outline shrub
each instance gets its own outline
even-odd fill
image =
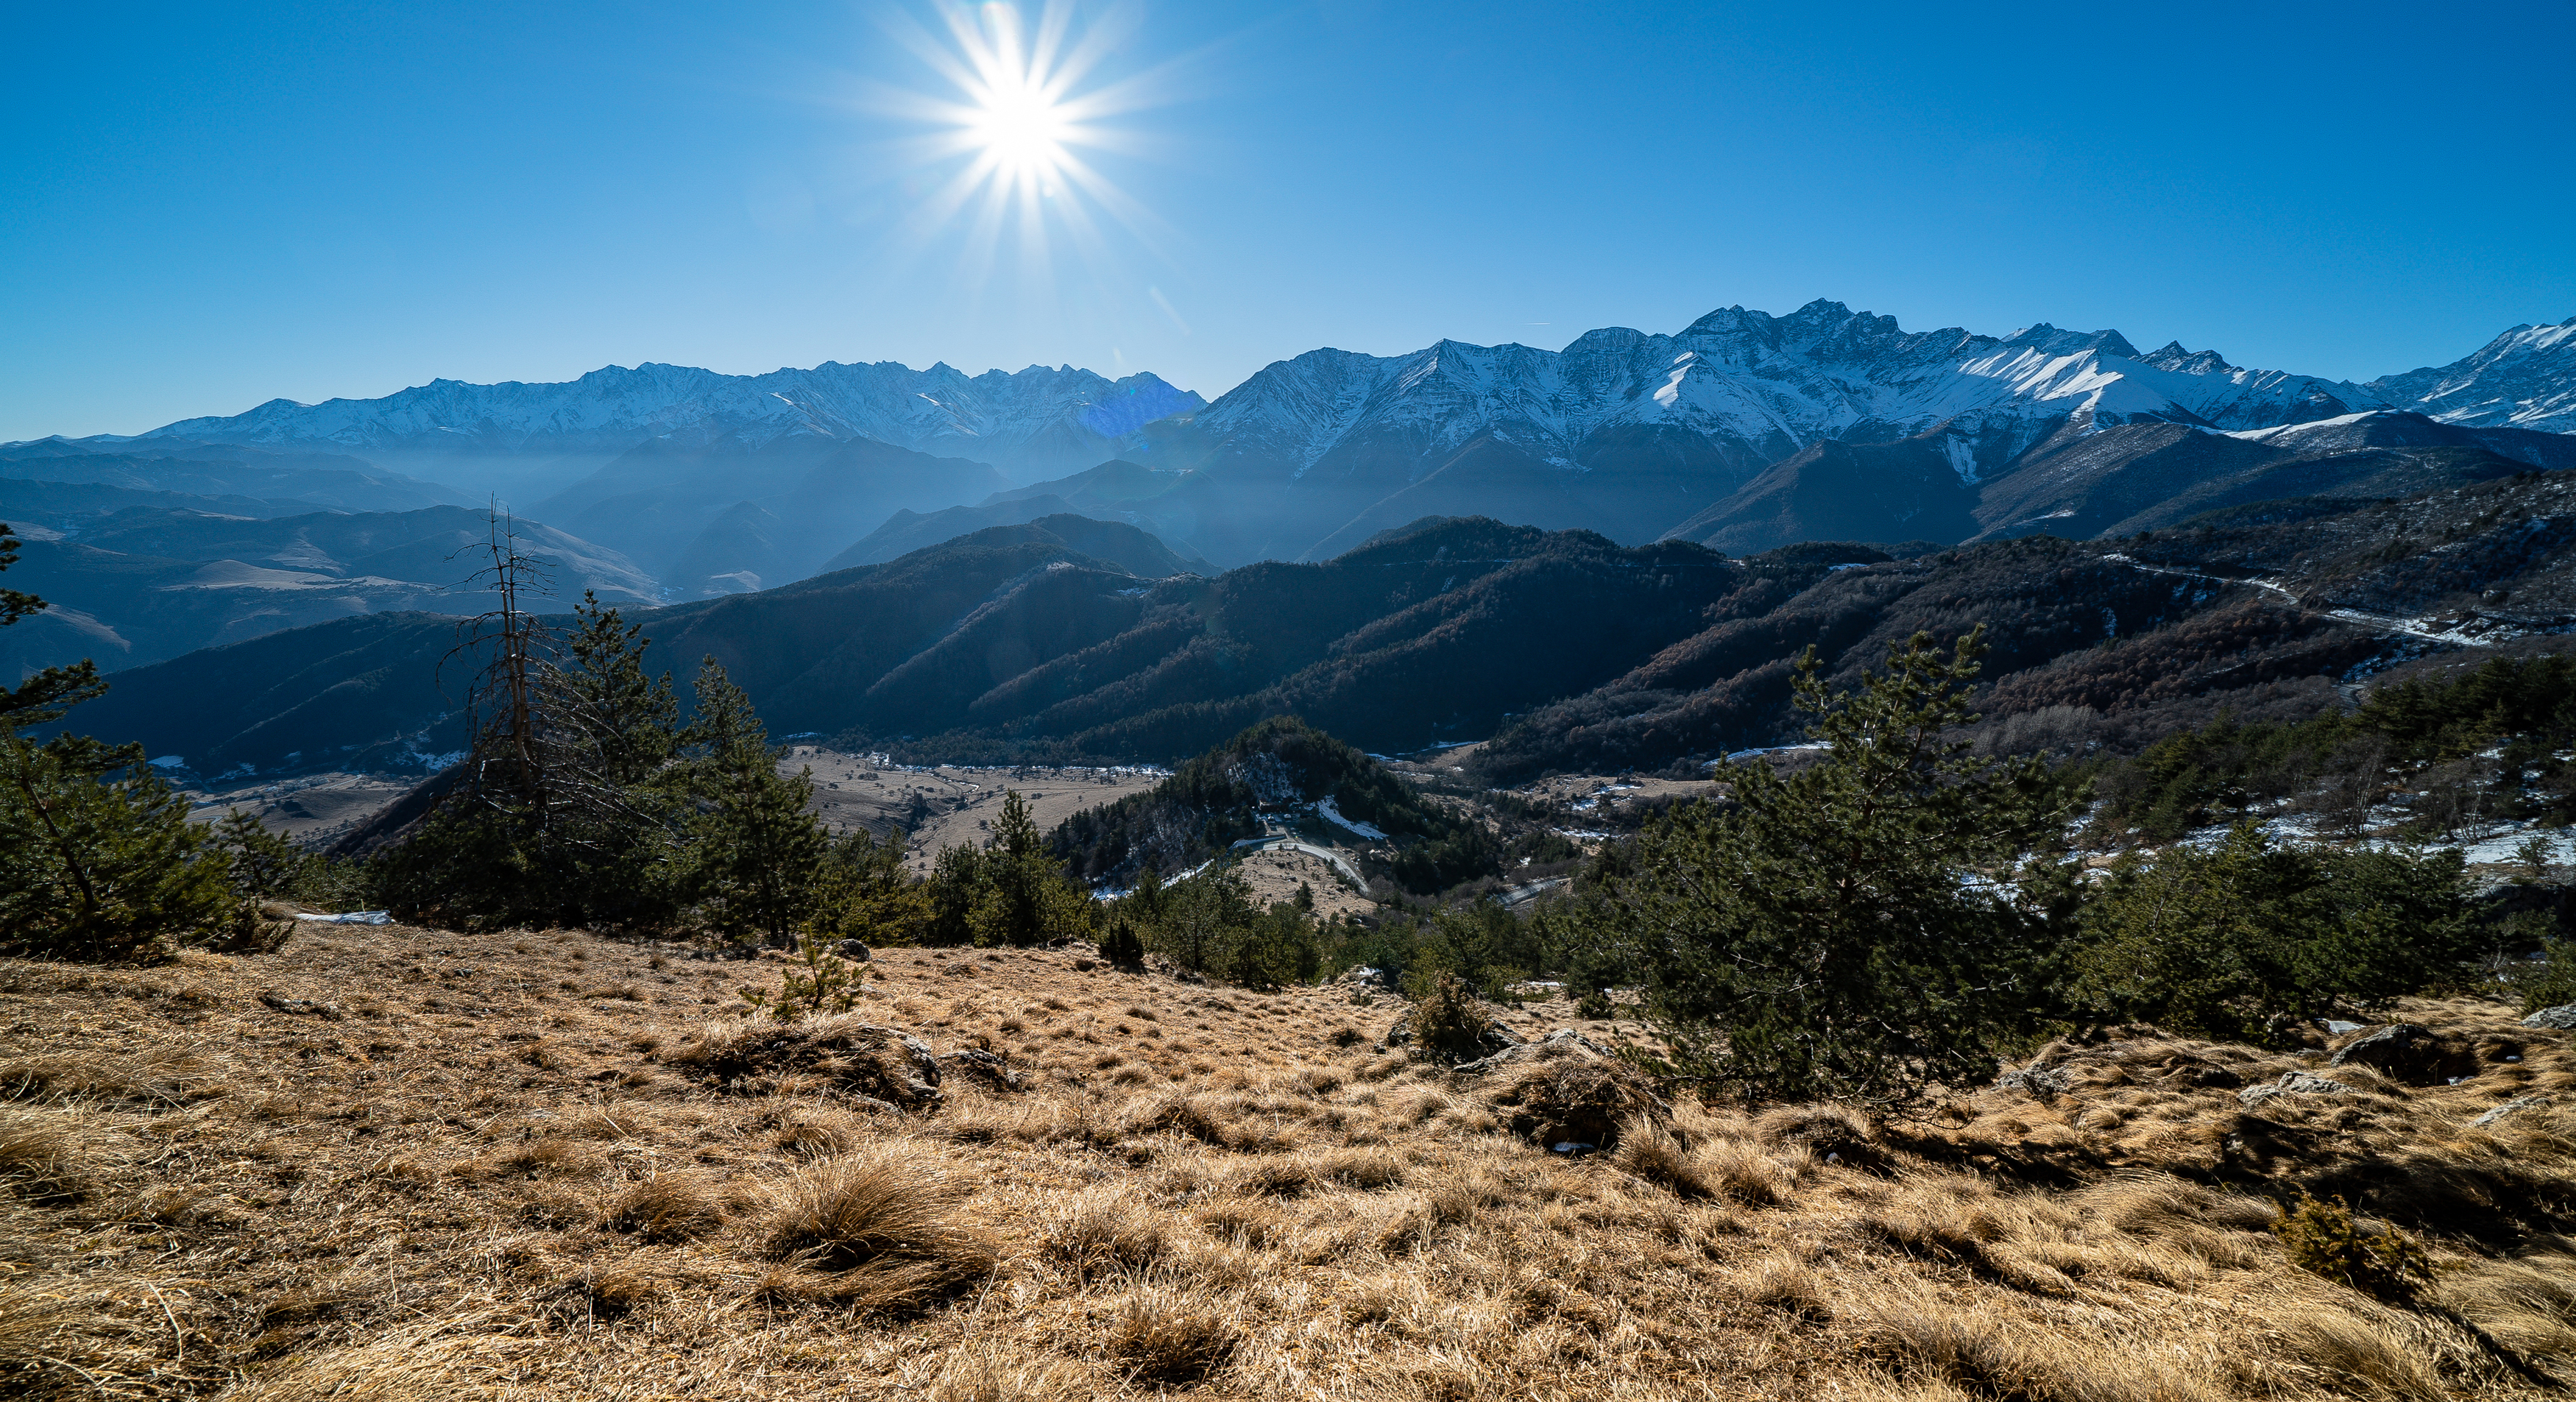
[[[1274,903],[1267,912],[1235,930],[1228,946],[1223,950],[1218,972],[1230,982],[1248,988],[1269,990],[1312,979],[1319,968],[1319,954],[1313,934],[1314,924],[1311,916],[1290,902]]]
[[[1934,1085],[1978,1083],[1993,1077],[1998,1047],[2030,1026],[2043,1004],[2042,974],[2057,934],[2055,908],[1993,878],[2047,838],[2072,799],[2037,761],[1982,762],[1950,735],[1975,718],[1965,702],[1984,643],[1971,631],[1944,660],[1924,633],[1889,649],[1886,671],[1840,697],[1826,690],[1813,649],[1799,659],[1795,694],[1826,757],[1788,779],[1760,762],[1716,771],[1732,788],[1731,807],[1691,804],[1650,822],[1600,902],[1567,917],[1647,979],[1642,1013],[1664,1035],[1663,1070],[1755,1100],[1847,1099],[1884,1105],[1913,1101]]]
[[[288,838],[265,827],[255,816],[235,809],[212,827],[211,842],[227,861],[231,882],[237,891],[257,901],[289,899],[341,910],[365,903],[367,873],[362,864],[336,861],[301,848]]]
[[[2522,1011],[2527,1014],[2547,1008],[2576,1003],[2576,941],[2560,938],[2545,940],[2540,965],[2518,979],[2518,989],[2523,1001]]]
[[[2286,1209],[2273,1229],[2291,1262],[2320,1276],[2393,1303],[2408,1303],[2433,1279],[2431,1260],[2419,1243],[2392,1225],[2375,1231],[2363,1229],[2341,1197],[2324,1202],[2302,1193],[2299,1203]]]
[[[1140,969],[1144,963],[1145,947],[1132,922],[1123,912],[1112,914],[1099,946],[1102,957],[1114,967],[1129,970]]]
[[[1413,1017],[1413,1030],[1418,1044],[1434,1056],[1454,1060],[1468,1059],[1480,1054],[1490,1023],[1465,986],[1453,976],[1444,972],[1430,976],[1417,1002]]]
[[[943,849],[936,858],[926,894],[930,912],[922,938],[939,945],[1026,946],[1093,937],[1094,903],[1087,892],[1068,877],[1063,864],[1050,856],[1020,794],[1009,790],[985,847],[958,846]]]
[[[2251,825],[2240,825],[2213,851],[2171,848],[2151,861],[2127,860],[2081,918],[2085,944],[2076,959],[2073,995],[2078,1006],[2106,1017],[2151,1021],[2196,1035],[2243,1040],[2269,1037],[2277,1023],[2348,1009],[2367,1012],[2446,977],[2467,955],[2470,938],[2457,851],[2420,855],[2397,851],[2335,851],[2273,844]]]

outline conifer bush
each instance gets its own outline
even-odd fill
[[[1466,985],[1452,975],[1442,971],[1427,978],[1414,1009],[1412,1027],[1417,1043],[1433,1056],[1448,1060],[1470,1059],[1479,1054],[1490,1023]]]
[[[1813,649],[1797,661],[1795,700],[1812,718],[1807,734],[1827,747],[1822,761],[1786,779],[1760,761],[1715,771],[1733,789],[1730,803],[1685,805],[1651,821],[1601,898],[1571,918],[1598,949],[1597,966],[1638,969],[1645,981],[1643,1014],[1666,1038],[1665,1073],[1753,1101],[1838,1099],[1884,1106],[1911,1102],[1936,1084],[1975,1084],[1993,1078],[1999,1049],[2030,1026],[2046,1004],[2058,911],[2004,878],[2055,829],[2071,798],[2038,761],[1978,761],[1952,733],[1977,719],[1966,703],[1984,641],[1972,630],[1943,659],[1926,634],[1890,648],[1885,671],[1840,697],[1826,691]]]
[[[258,949],[272,938],[253,900],[234,890],[225,854],[187,817],[188,803],[145,765],[139,748],[114,749],[83,737],[62,737],[41,746],[13,736],[0,746],[0,937],[14,953],[91,962],[150,958],[186,944]]]
[[[2081,915],[2082,949],[2075,959],[2072,998],[2078,1010],[2114,1020],[2146,1020],[2193,1035],[2258,1042],[2277,1041],[2283,1026],[2344,1011],[2366,1015],[2452,975],[2469,957],[2471,942],[2459,852],[2343,851],[2273,843],[2251,824],[2240,824],[2213,850],[2171,847],[2151,860],[2125,860]]]

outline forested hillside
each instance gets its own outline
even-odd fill
[[[1488,781],[1515,784],[1548,772],[1692,771],[1709,759],[1790,739],[1789,665],[1812,645],[1837,686],[1917,630],[1946,639],[1983,620],[1992,631],[1978,698],[1986,742],[2019,749],[2136,748],[2230,708],[2250,717],[2312,714],[2341,686],[2427,653],[2534,646],[2576,624],[2576,473],[2525,472],[2394,501],[2308,498],[2227,508],[2175,529],[2082,543],[2042,535],[1959,547],[1810,543],[1735,559],[1683,541],[1627,549],[1586,531],[1550,532],[1477,518],[1428,518],[1317,565],[1271,562],[1198,577],[1142,530],[1067,518],[981,531],[881,564],[648,615],[657,671],[716,656],[779,729],[919,762],[1181,763],[1268,717],[1291,715],[1373,753],[1488,739],[1473,761]],[[435,676],[452,625],[412,615],[342,620],[121,674],[92,724],[208,773],[323,754],[382,760],[458,749]]]

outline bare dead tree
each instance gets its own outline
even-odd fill
[[[458,642],[440,662],[442,674],[449,663],[461,661],[468,667],[464,704],[473,741],[466,787],[482,801],[522,810],[541,827],[550,798],[543,711],[537,694],[550,647],[546,629],[523,602],[552,593],[552,580],[544,563],[524,551],[513,517],[493,503],[487,510],[487,539],[457,553],[482,561],[466,582],[491,592],[497,606],[458,623]]]

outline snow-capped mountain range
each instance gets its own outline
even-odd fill
[[[1425,462],[1489,434],[1561,467],[1586,468],[1602,447],[1677,429],[1741,471],[1777,461],[1819,440],[1892,441],[1946,426],[1964,451],[1962,474],[1994,467],[2068,426],[2081,430],[2149,419],[2240,431],[2376,409],[2409,409],[2455,424],[2576,430],[2576,319],[2555,327],[2518,327],[2459,364],[2361,383],[2240,367],[2177,343],[2142,353],[2116,331],[2072,332],[2042,323],[1998,338],[1954,328],[1907,333],[1893,320],[1820,299],[1783,318],[1737,307],[1714,311],[1673,336],[1616,328],[1590,331],[1560,351],[1444,341],[1408,355],[1379,357],[1325,348],[1272,364],[1189,419],[1196,459],[1269,461],[1294,476],[1394,453]]]
[[[276,399],[240,415],[180,420],[143,435],[251,445],[507,452],[619,452],[654,438],[755,449],[782,437],[865,438],[936,455],[968,458],[1013,472],[1069,471],[1093,465],[1148,421],[1202,407],[1203,398],[1146,372],[1115,380],[1069,366],[967,375],[943,363],[918,371],[894,362],[824,365],[744,377],[657,363],[599,369],[570,382],[479,385],[443,379],[377,399],[335,399],[311,405]]]
[[[1069,366],[967,375],[948,365],[832,364],[744,377],[662,364],[604,368],[563,384],[435,382],[378,399],[267,403],[239,416],[183,420],[142,436],[168,444],[340,453],[489,491],[680,580],[679,591],[776,584],[818,566],[901,508],[925,513],[997,498],[995,477],[1080,497],[1072,477],[1116,457],[1150,468],[1117,513],[1224,567],[1260,558],[1321,558],[1424,515],[1477,514],[1642,542],[1695,522],[1731,541],[1764,539],[1813,513],[1779,506],[1787,466],[1803,498],[1893,481],[1871,529],[1932,529],[1925,503],[2023,474],[2019,485],[1976,510],[1983,530],[2017,529],[2023,507],[2078,509],[2029,486],[2033,464],[2065,461],[2072,444],[2127,426],[2237,433],[2379,413],[2483,433],[2576,432],[2576,322],[2513,328],[2462,361],[2360,383],[2242,366],[2177,343],[2142,352],[2118,332],[2035,325],[1998,338],[1954,328],[1908,332],[1893,319],[1819,299],[1783,317],[1730,306],[1669,335],[1606,327],[1556,349],[1443,341],[1407,355],[1380,356],[1327,348],[1272,363],[1211,403],[1144,372],[1115,380]],[[2115,440],[2161,454],[2155,481],[2180,490],[2200,456],[2135,433]],[[2475,451],[2531,463],[2548,454],[2481,439]],[[2120,468],[2095,450],[2087,481]],[[1809,468],[1799,456],[1823,445],[1842,445]],[[2417,430],[2370,430],[2389,444]]]

